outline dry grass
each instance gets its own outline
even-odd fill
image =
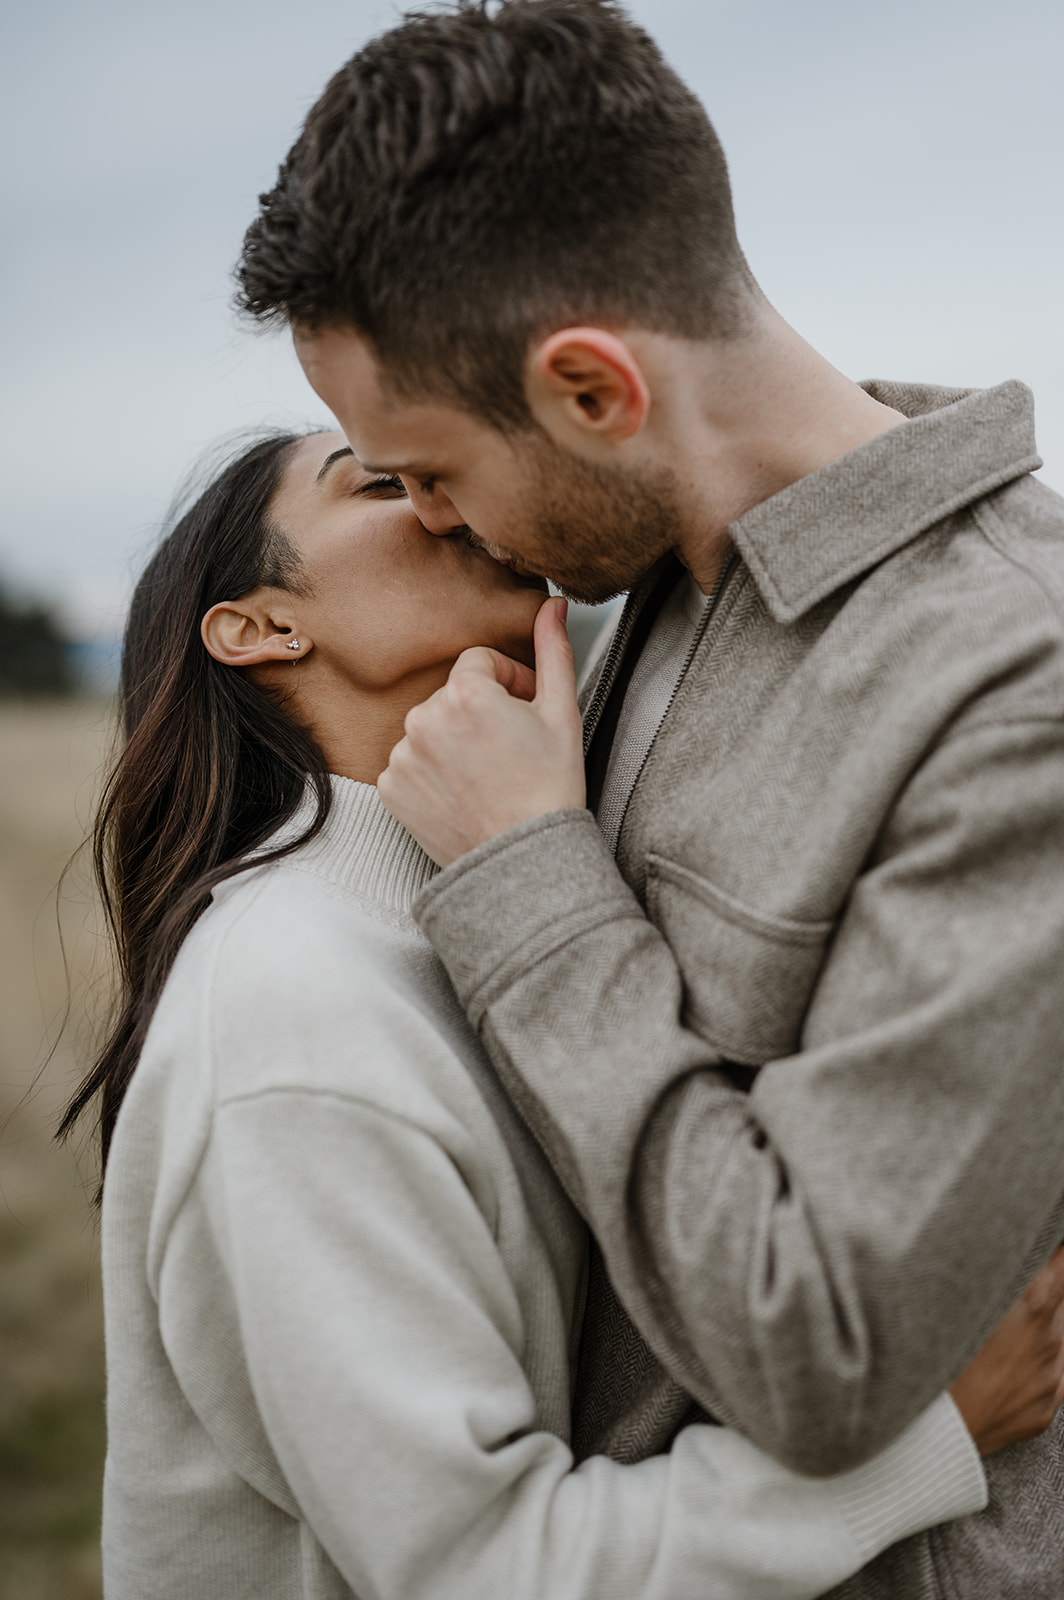
[[[99,1499],[104,1444],[102,1338],[96,1225],[90,1201],[93,1179],[91,1154],[56,1147],[51,1136],[59,1110],[81,1072],[106,968],[85,862],[78,863],[62,892],[61,923],[73,980],[70,1025],[59,1035],[68,993],[57,924],[56,887],[65,864],[84,836],[111,733],[106,707],[0,705],[0,1183],[0,1600],[99,1600]]]

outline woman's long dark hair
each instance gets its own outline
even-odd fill
[[[123,746],[106,785],[92,837],[94,869],[117,953],[119,987],[112,1027],[97,1060],[68,1105],[57,1135],[63,1137],[97,1096],[102,1181],[116,1118],[139,1056],[154,1007],[183,940],[221,881],[251,864],[281,858],[321,830],[332,793],[324,757],[311,736],[286,715],[281,703],[251,682],[243,671],[215,662],[200,640],[200,620],[212,604],[241,597],[261,584],[299,590],[300,566],[296,551],[270,517],[273,497],[299,435],[280,433],[261,438],[225,466],[166,536],[135,589],[125,634],[119,695]],[[299,837],[267,853],[257,850],[297,809],[310,781],[316,801],[315,815]]]

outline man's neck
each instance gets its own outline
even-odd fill
[[[748,332],[732,340],[673,348],[661,392],[664,400],[656,420],[658,448],[669,458],[680,490],[687,533],[675,551],[706,593],[713,587],[729,548],[728,527],[739,517],[795,482],[905,421],[902,414],[880,403],[836,369],[806,343],[766,303]]]

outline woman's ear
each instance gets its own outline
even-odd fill
[[[263,598],[254,593],[239,600],[221,602],[210,608],[201,621],[201,637],[208,652],[216,660],[228,666],[245,667],[280,661],[298,661],[312,648],[312,642],[303,634],[296,635],[291,621],[275,615]]]
[[[526,373],[526,391],[534,417],[556,440],[597,437],[614,443],[633,437],[644,424],[650,408],[650,392],[639,363],[624,340],[603,329],[584,327],[558,330],[532,351]]]

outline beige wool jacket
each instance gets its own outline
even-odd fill
[[[588,1310],[597,1358],[582,1378],[624,1459],[658,1447],[685,1410],[680,1387],[785,1463],[823,1473],[866,1459],[957,1374],[1064,1231],[1064,502],[1029,475],[1037,466],[1030,391],[1012,382],[976,393],[877,382],[870,392],[911,419],[756,507],[730,529],[736,554],[625,806],[614,858],[587,810],[545,815],[468,854],[430,883],[414,908],[505,1082],[598,1237],[617,1294],[657,1360],[633,1358],[632,1331],[603,1288]],[[993,1458],[987,1512],[910,1540],[840,1591],[849,1597],[1058,1600],[1064,1592],[1064,1428]],[[632,594],[586,709],[592,738],[651,582]]]

